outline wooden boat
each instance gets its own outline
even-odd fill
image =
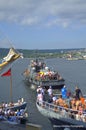
[[[25,81],[29,83],[33,84],[37,86],[43,86],[47,88],[49,88],[49,86],[52,86],[53,89],[58,89],[62,88],[65,83],[65,81],[60,75],[58,72],[52,70],[48,67],[46,65],[43,60],[37,59],[33,60],[32,60],[29,66],[24,72],[23,74],[25,78]]]
[[[51,122],[53,125],[53,126],[57,126],[57,129],[59,125],[61,127],[63,124],[65,129],[66,126],[68,126],[68,128],[77,128],[79,129],[80,127],[80,130],[85,130],[86,128],[86,112],[84,111],[83,110],[82,114],[79,115],[78,113],[79,113],[82,111],[76,111],[72,109],[68,108],[55,105],[53,103],[43,102],[45,101],[41,102],[37,101],[36,104],[38,110],[42,115],[47,117]]]
[[[27,106],[27,102],[17,103],[19,102],[15,103],[14,103],[10,105],[9,105],[5,108],[6,110],[10,109],[14,111],[21,109],[25,109]]]
[[[0,121],[4,121],[8,123],[15,124],[25,124],[28,120],[27,106],[27,102],[22,102],[18,103],[19,102],[15,103],[10,103],[6,106],[8,107],[4,106],[7,105],[3,103],[0,107]]]

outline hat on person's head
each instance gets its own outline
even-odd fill
[[[65,84],[64,87],[65,88],[66,88]]]
[[[52,87],[53,86],[48,87],[51,89]]]
[[[77,89],[78,89],[78,86],[74,87]]]
[[[38,88],[40,87],[39,85]]]

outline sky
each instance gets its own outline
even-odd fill
[[[7,45],[5,44],[9,44],[9,46],[13,45],[15,48],[20,49],[60,49],[79,48],[86,48],[86,0],[0,0],[0,47]]]

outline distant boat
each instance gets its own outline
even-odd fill
[[[62,88],[65,83],[65,81],[58,72],[52,70],[48,67],[46,65],[43,59],[33,59],[35,60],[31,60],[29,67],[24,71],[23,76],[24,74],[25,80],[28,84],[29,83],[33,84],[37,86],[41,86],[44,87],[49,88],[49,86],[52,86],[53,89],[58,89]]]
[[[70,57],[72,58],[67,58],[67,60],[79,60],[79,58],[75,57]]]

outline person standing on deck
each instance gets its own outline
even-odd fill
[[[65,99],[67,98],[67,90],[65,84],[61,90],[62,98]]]
[[[39,90],[37,96],[37,100],[41,106],[43,103],[43,93],[42,95],[41,90]]]
[[[53,93],[52,86],[50,86],[48,90],[47,90],[50,97]]]
[[[83,97],[81,90],[76,86],[75,91],[75,97],[76,99],[80,99],[80,97]]]

